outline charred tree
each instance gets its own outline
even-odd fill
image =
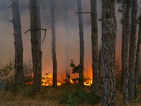
[[[80,55],[79,68],[79,79],[80,77],[79,83],[83,83],[84,77],[83,73],[84,69],[84,43],[83,30],[83,23],[82,14],[78,14],[78,18],[79,28],[79,36],[80,42],[79,40],[80,48]],[[78,12],[81,12],[82,10],[81,4],[81,0],[77,0],[77,8]]]
[[[116,91],[115,86],[116,88],[115,75],[115,55],[116,37],[116,25],[115,8],[115,0],[102,0],[102,106],[115,106],[116,104]]]
[[[135,95],[134,95],[136,99],[138,96],[138,86],[139,72],[139,67],[140,59],[139,61],[140,57],[140,51],[141,37],[141,14],[140,12],[139,21],[139,27],[138,38],[137,47],[136,54],[136,58],[135,71]]]
[[[20,12],[19,8],[19,4],[18,0],[11,0],[11,5],[13,17],[13,20],[11,21],[13,24],[14,34],[14,38],[15,54],[15,83],[18,84],[22,84],[24,83],[24,79],[23,64],[23,49],[22,38],[21,25]]]
[[[51,21],[52,27],[51,25],[52,31],[52,54],[53,68],[53,87],[55,87],[56,89],[57,85],[57,66],[56,53],[56,41],[55,28],[55,17],[54,4],[54,0],[49,1],[51,2]]]
[[[93,83],[92,92],[96,94],[98,93],[99,85],[99,65],[98,61],[99,57],[98,50],[98,35],[97,20],[97,0],[91,0],[91,33],[92,47],[92,65],[93,79]]]
[[[129,33],[130,29],[129,20],[130,4],[130,0],[123,0],[123,8],[122,12],[123,10],[122,15],[123,15],[122,24],[122,54],[121,52],[122,56],[122,86],[123,100],[123,104],[127,105],[129,102],[128,84],[129,80],[128,82],[129,78],[128,80],[129,76],[128,67],[128,61],[129,45]]]
[[[41,68],[42,64],[41,65],[42,61],[41,63],[42,59],[42,56],[40,36],[39,27],[40,23],[39,25],[39,9],[38,0],[30,0],[30,24],[31,40],[31,44],[32,54],[33,70],[33,79],[32,90],[34,94],[38,94],[40,90],[41,84],[41,76],[42,66]]]
[[[134,99],[135,99],[135,88],[134,90],[135,86],[135,81],[134,83],[135,79],[135,62],[136,48],[136,33],[137,19],[137,0],[132,1],[134,0],[132,0],[131,7],[131,25],[130,29],[131,27],[130,32],[131,30],[130,35],[130,41],[129,56],[129,86],[128,84],[129,88],[129,99],[130,101]]]

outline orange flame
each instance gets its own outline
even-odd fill
[[[84,85],[87,86],[91,86],[92,84],[92,69],[90,69],[86,72],[88,73],[84,73],[84,77],[85,81],[84,79]],[[52,84],[52,78],[53,78],[52,74],[46,74],[47,76],[42,78],[42,86],[52,86],[53,82]],[[78,78],[78,74],[72,74],[70,79],[70,83],[73,84],[78,83],[78,82],[76,79],[75,81],[72,79],[77,78]],[[61,86],[61,85],[66,83],[66,81],[62,79],[60,80],[59,78],[57,81],[57,86]]]

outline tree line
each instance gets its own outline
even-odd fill
[[[102,73],[102,106],[116,106],[116,81],[115,76],[116,78],[115,67],[115,59],[116,37],[117,25],[116,21],[115,10],[115,6],[116,2],[122,4],[122,11],[121,9],[122,17],[121,23],[122,25],[122,50],[121,54],[122,66],[122,78],[121,91],[123,95],[123,104],[127,104],[131,101],[138,97],[139,67],[140,48],[141,26],[141,17],[137,18],[137,9],[139,8],[137,5],[137,0],[102,0],[102,8],[101,17],[100,21],[102,22],[102,37],[101,39],[102,43],[100,51],[98,45],[98,36],[99,38],[98,31],[99,31],[97,23],[98,19],[97,18],[97,0],[90,0],[91,7],[91,11],[86,13],[90,14],[91,18],[91,38],[92,46],[91,44],[92,52],[92,67],[93,79],[92,90],[91,88],[92,93],[97,94],[100,88],[100,73]],[[47,30],[42,28],[41,29],[40,10],[40,0],[30,0],[30,27],[25,33],[29,32],[30,30],[31,40],[32,61],[33,67],[33,77],[32,90],[34,94],[39,94],[41,86],[42,65],[41,36],[41,30]],[[23,48],[21,28],[21,23],[19,5],[19,0],[11,0],[10,8],[12,8],[13,19],[9,21],[13,24],[14,33],[15,59],[15,84],[22,85],[24,84],[23,57]],[[79,29],[80,57],[78,70],[79,74],[79,83],[84,83],[84,44],[85,38],[84,40],[83,25],[83,14],[86,14],[82,11],[81,0],[77,0],[77,5],[78,25]],[[55,0],[50,0],[51,19],[52,39],[52,51],[53,73],[53,87],[57,89],[57,68],[56,47],[56,42],[55,21],[56,17],[55,16],[55,8],[54,4]],[[69,21],[67,12],[69,11],[67,5],[69,5],[69,0],[66,0],[65,3],[66,6],[65,15],[66,22]],[[66,77],[68,84],[70,76],[68,69],[66,67]],[[139,23],[138,37],[136,36],[137,30],[137,24]],[[67,27],[67,22],[66,24],[66,33],[70,30]],[[69,57],[68,50],[66,56]],[[69,49],[69,46],[66,42],[66,45]],[[69,37],[66,38],[69,39]]]

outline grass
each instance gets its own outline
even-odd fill
[[[11,91],[8,90],[8,91],[1,90],[0,93],[0,106],[101,106],[101,104],[99,100],[96,100],[99,102],[96,104],[91,105],[91,101],[87,101],[85,97],[90,98],[90,99],[87,100],[91,100],[91,97],[90,93],[91,89],[92,88],[84,86],[76,85],[65,85],[61,86],[56,89],[51,87],[42,87],[39,95],[33,95],[31,92],[31,86],[29,85],[30,86],[25,86],[21,88],[15,89],[17,90],[11,88]],[[131,104],[127,106],[141,106],[141,84],[139,87],[139,98],[138,98],[130,103]],[[117,106],[125,106],[123,105],[122,104],[122,97],[121,93],[117,91]],[[79,100],[83,101],[81,104]],[[81,90],[80,86],[81,87],[83,88]],[[96,98],[94,97],[92,97],[92,98]],[[99,93],[100,94],[101,90]]]

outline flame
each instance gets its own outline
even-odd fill
[[[92,84],[92,69],[91,68],[87,71],[88,72],[84,74],[85,79],[84,77],[85,80],[84,83],[85,86],[91,86]]]
[[[91,86],[92,84],[92,80],[87,80],[89,81],[84,81],[84,85],[87,86]]]
[[[52,81],[53,77],[52,74],[47,74],[47,77],[43,77],[42,80],[42,86],[52,86],[53,82]],[[59,80],[58,78],[57,82],[57,86],[61,86],[64,82],[65,83],[63,80]]]
[[[43,77],[42,80],[42,86],[52,86],[52,74],[47,74],[47,77]]]
[[[85,81],[84,79],[84,85],[87,86],[91,86],[92,84],[92,69],[89,69],[89,71],[88,69],[86,73],[84,73],[84,77]],[[52,74],[48,74],[47,72],[46,77],[43,77],[42,80],[42,86],[52,86],[53,82],[52,83],[53,75]],[[71,74],[70,83],[73,84],[78,83],[78,80],[73,80],[76,78],[78,78],[78,74]],[[57,86],[61,86],[61,85],[66,83],[66,80],[60,79],[58,79],[57,82]]]

